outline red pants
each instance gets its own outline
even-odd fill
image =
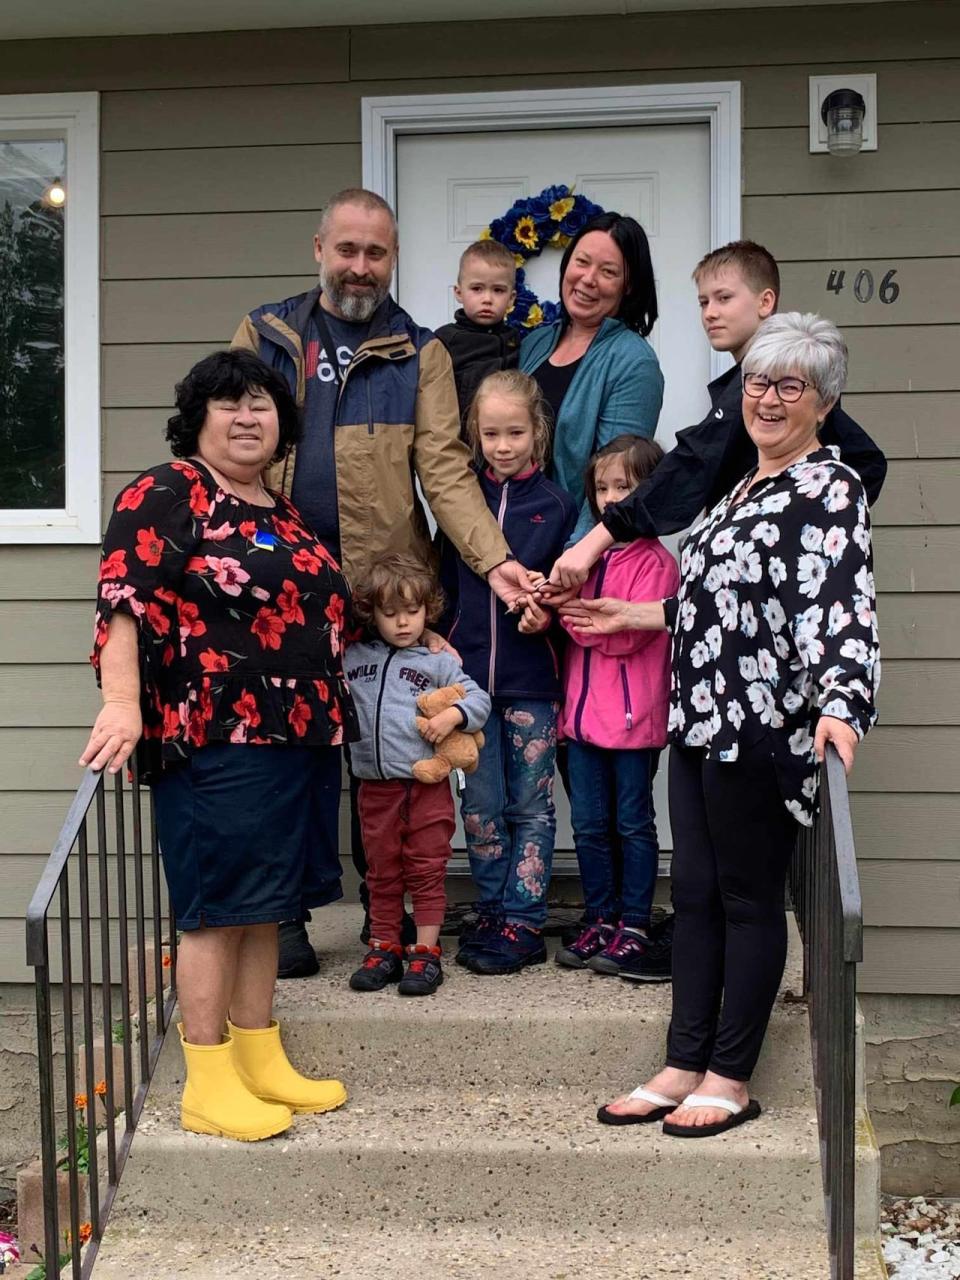
[[[446,905],[444,886],[446,865],[451,855],[451,841],[455,828],[453,801],[448,783],[428,784],[403,780],[363,780],[359,786],[358,807],[367,861],[366,883],[370,899],[371,937],[381,941],[400,943],[404,891],[411,892],[414,919],[417,925],[437,925],[443,922]]]

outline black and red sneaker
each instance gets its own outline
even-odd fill
[[[349,985],[353,990],[368,992],[381,990],[390,983],[400,981],[403,975],[402,948],[398,943],[393,943],[371,940],[371,946],[360,967],[350,976]]]
[[[423,996],[432,995],[443,982],[443,974],[441,962],[441,948],[437,946],[431,947],[421,944],[406,946],[407,969],[398,986],[399,995]]]

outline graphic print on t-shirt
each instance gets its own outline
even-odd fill
[[[305,354],[306,376],[309,379],[317,378],[319,382],[327,384],[336,383],[336,374],[325,349],[321,347],[320,341],[315,339],[308,341]],[[353,356],[354,352],[345,345],[337,345],[336,351],[337,359],[341,373],[349,364]]]

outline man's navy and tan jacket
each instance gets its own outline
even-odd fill
[[[417,497],[414,477],[418,477],[434,517],[474,572],[483,575],[507,558],[510,550],[488,509],[470,466],[470,452],[460,439],[460,420],[450,355],[430,331],[420,327],[389,297],[372,316],[368,335],[344,370],[335,422],[334,446],[342,567],[349,581],[357,583],[379,557],[390,550],[430,557],[430,540],[425,513]],[[307,293],[258,308],[243,318],[231,345],[250,349],[286,378],[302,412],[306,399],[305,334],[313,307],[319,306],[320,286]],[[270,474],[270,485],[290,496],[296,462],[295,449]],[[304,420],[304,433],[324,427]]]

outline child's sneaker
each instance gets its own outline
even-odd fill
[[[587,965],[592,971],[605,975],[624,975],[627,971],[636,974],[650,944],[648,938],[637,929],[620,925],[610,939],[605,948],[587,961]]]
[[[644,948],[644,953],[636,963],[621,969],[620,977],[634,981],[654,983],[672,981],[673,914],[670,914],[660,927],[651,927],[649,939]]]
[[[544,963],[547,957],[542,931],[512,923],[506,923],[483,951],[474,951],[465,960],[466,967],[476,974],[487,976],[496,976],[514,973],[529,965]]]
[[[402,949],[399,944],[371,940],[371,946],[360,967],[350,976],[349,985],[353,990],[366,992],[382,990],[388,983],[400,981],[403,976]]]
[[[461,929],[460,946],[455,957],[455,963],[465,966],[470,955],[487,947],[499,933],[502,926],[502,918],[492,913],[480,912],[472,925]]]
[[[559,949],[555,956],[556,964],[575,969],[584,969],[588,961],[606,947],[612,938],[615,929],[610,925],[599,921],[586,926],[570,944]]]
[[[421,944],[406,946],[407,969],[398,986],[398,991],[400,995],[424,996],[433,994],[443,982],[443,974],[441,962],[441,950],[439,946],[431,947]]]

